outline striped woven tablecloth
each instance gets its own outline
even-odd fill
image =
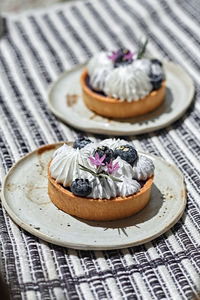
[[[184,173],[188,200],[184,215],[173,228],[158,238],[144,245],[121,250],[103,251],[83,251],[64,248],[47,243],[22,230],[11,220],[3,207],[0,208],[0,268],[2,276],[9,285],[12,299],[71,299],[199,299],[200,285],[200,237],[199,233],[200,217],[199,202],[200,180],[198,176],[200,165],[200,103],[199,99],[200,67],[200,2],[196,0],[136,0],[95,0],[91,1],[73,2],[40,11],[32,11],[18,15],[6,15],[7,30],[0,42],[0,157],[1,180],[15,162],[21,157],[42,145],[64,140],[73,140],[80,135],[87,135],[59,122],[47,107],[47,91],[49,84],[57,78],[60,73],[87,59],[101,50],[123,47],[134,48],[141,36],[145,35],[149,37],[148,51],[156,56],[168,59],[181,65],[194,80],[196,92],[194,102],[182,118],[167,128],[149,134],[125,137],[141,150],[155,154],[176,165]],[[89,135],[97,139],[106,138],[98,135]]]

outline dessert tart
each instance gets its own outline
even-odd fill
[[[64,144],[54,152],[54,154],[48,165],[48,193],[51,200],[58,208],[71,215],[85,219],[102,221],[109,220],[115,220],[131,216],[144,208],[150,200],[151,187],[153,182],[154,172],[154,165],[152,160],[143,155],[139,155],[132,145],[123,140],[117,139],[107,139],[100,142],[101,143],[92,142],[88,139],[82,138],[75,141],[73,146]]]
[[[83,99],[87,107],[91,110],[100,115],[112,118],[124,118],[143,115],[156,109],[165,100],[166,85],[165,76],[162,64],[158,59],[143,58],[147,42],[140,47],[137,53],[133,53],[126,49],[121,49],[112,53],[108,52],[101,52],[91,58],[87,66],[83,71],[80,79],[82,90]]]

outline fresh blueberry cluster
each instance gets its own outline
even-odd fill
[[[71,187],[71,192],[77,196],[84,197],[88,196],[91,192],[92,190],[92,186],[88,179],[87,179],[78,178],[73,181],[72,181],[71,185],[70,189]]]
[[[157,59],[152,59],[151,62],[151,70],[149,75],[150,81],[153,87],[153,90],[156,90],[160,88],[163,80],[164,78],[164,74],[162,68],[162,63]]]
[[[92,142],[89,138],[82,137],[84,138],[79,138],[75,140],[73,147],[73,148],[78,149],[76,148],[80,149],[84,147],[88,144]]]
[[[110,163],[110,161],[114,159],[114,154],[113,150],[109,148],[106,146],[100,146],[102,147],[98,147],[94,152],[93,155],[95,156],[96,153],[98,153],[100,158],[104,155],[106,155],[105,160],[104,158],[104,163]]]
[[[114,151],[106,146],[102,146],[97,148],[94,152],[93,154],[94,156],[97,152],[99,155],[99,157],[101,157],[105,154],[106,156],[104,160],[104,163],[110,163],[110,161],[115,159],[119,156],[128,163],[133,166],[134,161],[138,158],[137,152],[134,147],[128,144],[125,145],[121,146],[114,149]]]
[[[119,147],[117,147],[114,151],[114,155],[116,159],[117,156],[121,156],[119,157],[124,160],[130,164],[132,167],[134,162],[137,158],[138,157],[137,152],[133,146],[126,144],[128,145],[123,145]]]

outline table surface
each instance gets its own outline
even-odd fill
[[[84,251],[65,248],[47,243],[26,232],[13,223],[3,207],[0,208],[0,262],[0,269],[2,276],[9,285],[12,299],[146,299],[199,299],[200,285],[200,235],[199,192],[200,188],[199,173],[200,139],[199,132],[200,128],[199,73],[200,66],[199,53],[200,38],[199,33],[200,5],[199,1],[175,0],[171,1],[157,0],[93,0],[62,4],[48,9],[38,10],[16,15],[6,15],[6,31],[0,42],[0,159],[1,181],[14,163],[28,153],[42,145],[65,140],[71,141],[80,136],[89,136],[98,140],[105,138],[101,135],[94,135],[79,131],[62,123],[52,114],[47,105],[47,88],[64,70],[68,70],[77,64],[85,61],[94,54],[102,50],[123,47],[134,48],[142,35],[149,37],[148,52],[163,59],[168,59],[182,66],[194,80],[196,93],[194,101],[183,117],[167,128],[144,135],[124,137],[138,149],[157,155],[176,165],[184,174],[187,191],[187,205],[184,215],[176,225],[160,237],[143,245],[120,250],[104,251]]]

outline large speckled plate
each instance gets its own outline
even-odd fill
[[[176,167],[155,156],[145,154],[153,160],[155,165],[155,179],[152,188],[151,198],[149,203],[142,211],[131,217],[116,221],[104,222],[88,221],[74,217],[63,212],[53,205],[48,196],[47,189],[47,165],[54,151],[60,144],[54,144],[39,148],[18,161],[11,169],[5,178],[2,188],[2,202],[7,212],[14,221],[24,229],[36,236],[44,240],[61,246],[79,249],[95,249],[93,250],[123,248],[132,246],[142,244],[155,238],[165,232],[177,222],[183,213],[186,203],[186,194],[183,175]]]
[[[166,83],[167,87],[166,94],[166,98],[163,104],[153,112],[140,117],[130,118],[121,120],[105,118],[95,114],[86,107],[82,99],[80,83],[80,75],[85,65],[80,65],[71,70],[64,73],[51,85],[48,95],[48,103],[51,110],[58,118],[74,127],[90,132],[103,134],[124,135],[134,134],[135,135],[153,131],[166,127],[182,116],[191,103],[194,95],[194,86],[192,80],[186,72],[179,66],[171,62],[164,62],[164,66],[166,74]]]

